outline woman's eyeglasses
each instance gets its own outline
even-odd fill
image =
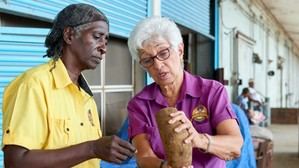
[[[163,61],[169,58],[170,54],[170,48],[165,48],[167,49],[164,49],[157,53],[155,56],[149,57],[144,58],[139,61],[139,62],[143,67],[147,68],[151,67],[154,63],[154,59],[156,58],[160,61]]]

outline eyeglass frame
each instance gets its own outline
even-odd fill
[[[158,59],[159,61],[163,61],[167,60],[170,56],[170,48],[172,47],[167,47],[169,48],[166,48],[158,52],[156,55],[149,57],[141,59],[140,58],[139,64],[143,66],[144,68],[148,68],[152,66],[152,64],[153,66],[155,62],[154,59]],[[149,59],[153,62],[149,65],[146,66],[141,62],[146,59]],[[160,59],[162,58],[158,56],[162,54],[161,53],[165,52],[163,51],[167,51],[168,55],[166,58],[162,59]]]

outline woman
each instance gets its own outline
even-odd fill
[[[167,107],[174,107],[178,109],[178,112],[172,114],[172,119],[168,121],[170,125],[180,120],[182,124],[174,130],[178,132],[184,129],[188,130],[190,136],[185,139],[184,143],[192,143],[193,149],[193,156],[192,165],[196,168],[206,167],[217,168],[225,167],[225,160],[230,160],[239,156],[241,147],[243,142],[235,115],[232,111],[228,97],[224,87],[218,82],[191,75],[183,69],[183,60],[184,46],[180,32],[175,23],[166,18],[152,17],[141,21],[134,29],[129,38],[128,43],[131,54],[152,77],[155,81],[152,85],[147,86],[130,101],[128,105],[129,119],[129,135],[138,152],[136,155],[139,167],[150,168],[168,167],[165,155],[155,119],[155,113],[161,109]]]

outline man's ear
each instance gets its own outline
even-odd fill
[[[70,27],[66,27],[65,29],[64,27],[63,34],[63,38],[66,44],[71,44],[72,42],[73,37],[74,39],[74,34],[75,34],[73,29]]]

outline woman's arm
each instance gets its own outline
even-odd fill
[[[134,146],[136,147],[137,151],[136,155],[138,167],[143,168],[160,168],[160,166],[163,160],[160,159],[156,156],[151,147],[148,139],[147,134],[139,134],[135,136],[132,141]]]
[[[211,143],[208,152],[213,154],[224,160],[231,160],[235,158],[240,156],[242,144],[243,144],[243,139],[238,125],[235,119],[227,119],[218,124],[216,128],[217,133],[218,134],[214,136],[210,136],[211,140],[210,139]]]
[[[238,125],[235,119],[228,119],[223,121],[217,125],[216,130],[216,135],[209,135],[204,133],[200,133],[196,131],[191,122],[185,115],[183,111],[179,111],[171,114],[172,118],[169,122],[170,125],[176,122],[180,122],[183,123],[174,130],[177,132],[179,132],[184,129],[187,129],[189,133],[189,137],[185,138],[185,143],[192,143],[192,146],[201,150],[201,151],[211,153],[224,160],[231,160],[235,158],[240,156],[240,153],[243,142],[243,139]]]

